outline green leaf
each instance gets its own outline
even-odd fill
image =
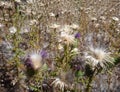
[[[76,77],[82,77],[84,74],[84,72],[80,71],[76,71],[75,74]]]
[[[30,86],[30,89],[34,91],[38,91],[38,88],[34,86]]]
[[[46,63],[42,66],[42,70],[44,71],[48,70],[48,67]]]
[[[114,64],[117,65],[119,62],[120,64],[120,57],[116,57],[118,58],[115,58],[115,60]]]

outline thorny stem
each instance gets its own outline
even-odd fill
[[[90,76],[88,82],[87,86],[85,90],[85,92],[91,92],[91,84],[93,80],[94,76],[95,73],[97,68],[95,68],[92,75]]]
[[[65,48],[65,53],[64,58],[62,63],[63,63],[65,70],[67,70],[67,65],[69,61],[69,45],[67,44]],[[65,63],[64,61],[65,59]]]

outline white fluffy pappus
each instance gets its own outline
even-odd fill
[[[35,70],[37,70],[43,65],[42,58],[41,54],[39,52],[35,52],[35,51],[31,53],[30,53],[27,58],[26,61],[26,65],[30,66]]]
[[[60,36],[62,41],[64,41],[64,43],[69,44],[73,44],[75,42],[75,38],[74,35],[71,35],[65,32],[61,32],[61,35]]]
[[[50,84],[52,85],[56,88],[57,87],[61,88],[59,89],[63,91],[62,92],[64,91],[65,87],[69,86],[64,82],[59,79],[61,78],[57,78]]]
[[[114,59],[110,56],[110,52],[107,52],[106,49],[102,48],[97,48],[89,47],[89,50],[86,52],[85,57],[87,59],[88,63],[92,65],[94,67],[98,65],[98,64],[103,68],[107,68],[105,67],[109,64],[114,64],[113,61],[114,63]]]

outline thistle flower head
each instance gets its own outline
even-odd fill
[[[58,87],[60,88],[60,90],[64,91],[65,87],[69,86],[64,82],[59,79],[61,78],[57,78],[50,84],[53,85],[55,88]]]
[[[37,70],[43,65],[42,58],[41,54],[37,52],[32,52],[34,53],[29,54],[26,59],[25,62],[26,66],[31,68],[35,70]]]
[[[79,38],[80,36],[80,34],[78,33],[75,34],[75,31],[72,29],[77,29],[80,27],[76,24],[69,25],[65,24],[66,25],[62,25],[59,30],[60,34],[60,38],[62,38],[60,40],[64,42],[66,44],[74,44],[75,40],[75,38]]]
[[[107,66],[109,64],[113,64],[114,59],[109,55],[111,54],[104,49],[102,48],[96,48],[90,47],[88,52],[85,57],[89,62],[88,63],[92,64],[93,67],[98,65],[99,64],[102,68],[106,68],[104,67]]]
[[[64,43],[69,44],[73,44],[75,40],[75,37],[72,35],[65,33],[67,32],[62,32],[61,34],[61,38],[63,42],[64,40]]]

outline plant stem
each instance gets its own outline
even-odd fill
[[[92,75],[90,76],[88,82],[87,86],[85,90],[85,92],[91,92],[91,84],[93,80],[94,76],[95,73],[97,68],[95,68]]]

